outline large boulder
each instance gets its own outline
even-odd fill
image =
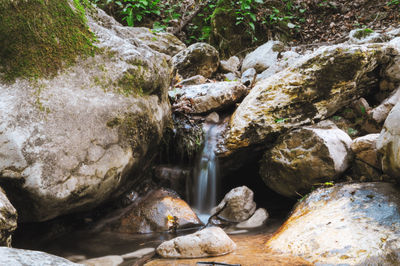
[[[115,27],[120,25],[100,10],[93,10],[87,24],[96,36],[97,53],[92,57],[82,58],[74,65],[49,78],[25,79],[18,79],[14,82],[0,81],[0,112],[2,118],[0,122],[0,152],[2,156],[0,163],[0,178],[11,201],[18,211],[21,221],[41,221],[53,218],[59,215],[90,208],[120,194],[138,179],[161,138],[165,125],[169,122],[170,108],[167,97],[167,91],[171,78],[171,70],[164,55],[145,47],[137,47],[134,39],[125,39],[115,31]],[[111,22],[106,25],[100,22],[103,18]]]
[[[210,227],[189,235],[178,237],[162,243],[156,250],[157,254],[165,258],[195,258],[224,255],[233,251],[236,249],[236,245],[222,229],[218,227]]]
[[[134,204],[130,207],[126,208],[122,217],[115,221],[111,222],[108,226],[113,231],[124,233],[146,233],[167,231],[171,229],[179,229],[186,226],[199,225],[202,223],[186,202],[181,199],[176,194],[160,188],[160,190],[152,191],[142,199],[138,204]]]
[[[278,140],[271,149],[266,152],[261,162],[260,175],[268,187],[285,196],[292,197],[297,197],[309,192],[313,187],[325,182],[335,180],[349,167],[352,158],[350,147],[352,140],[345,132],[337,128],[333,123],[324,121],[316,125],[304,127],[290,132]]]
[[[4,192],[0,187],[0,246],[6,246],[10,247],[11,245],[12,235],[15,230],[17,227],[17,212],[4,193]]]
[[[327,118],[343,107],[348,105],[368,92],[378,81],[378,68],[388,61],[387,50],[384,45],[375,44],[370,46],[340,45],[320,48],[315,52],[300,59],[292,66],[266,79],[259,81],[240,105],[231,118],[228,129],[222,142],[219,152],[220,156],[227,156],[240,149],[275,139],[279,134],[288,129]]]
[[[208,83],[199,85],[185,86],[180,89],[179,88],[169,92],[170,97],[174,97],[173,109],[179,110],[188,113],[198,114],[207,113],[218,110],[221,110],[231,106],[235,103],[243,99],[248,92],[247,88],[239,82],[231,81],[226,81],[224,82]]]
[[[390,113],[385,122],[382,130],[376,144],[378,151],[381,155],[381,160],[382,168],[383,172],[390,175],[400,181],[400,103],[397,103]]]
[[[214,72],[218,69],[219,63],[219,54],[217,50],[212,46],[206,43],[195,43],[184,50],[175,55],[171,60],[174,67],[177,71],[184,78],[188,78],[197,75],[201,75],[207,78],[211,77]]]
[[[254,213],[256,209],[256,204],[253,199],[254,198],[254,194],[252,190],[245,186],[241,186],[233,189],[227,193],[223,199],[214,210],[214,213],[221,212],[217,215],[229,221],[236,222],[241,222],[246,220],[251,217]]]
[[[45,253],[43,252],[27,250],[11,248],[4,247],[0,247],[0,265],[25,266],[25,265],[34,266],[50,266],[54,265],[61,266],[77,266],[83,264],[77,264],[63,258]]]
[[[267,243],[267,247],[280,252],[301,257],[317,265],[397,265],[400,258],[400,189],[388,183],[339,184],[329,188],[322,188],[313,192],[305,199],[298,204],[287,221],[281,227],[277,232]]]

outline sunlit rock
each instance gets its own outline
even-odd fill
[[[261,162],[260,174],[267,186],[279,193],[285,196],[292,197],[297,197],[309,192],[313,187],[325,182],[335,180],[350,166],[351,156],[350,146],[352,142],[351,138],[343,131],[337,128],[333,123],[324,121],[313,126],[302,127],[283,136],[276,142],[272,148],[266,152]]]
[[[259,74],[275,64],[278,59],[278,55],[283,49],[283,43],[276,41],[268,41],[268,42],[259,47],[255,50],[247,55],[244,60],[242,64],[241,71],[244,72],[249,69],[254,68]]]
[[[206,43],[196,43],[183,50],[175,55],[171,60],[172,64],[177,71],[183,78],[188,78],[197,75],[201,75],[207,78],[211,77],[214,72],[218,69],[219,63],[219,54],[217,50],[212,46]]]
[[[267,247],[280,252],[301,257],[317,265],[397,265],[400,258],[400,215],[399,211],[400,197],[400,190],[391,184],[385,183],[363,183],[359,184],[345,184],[327,188],[321,188],[313,192],[298,204],[289,218],[267,243]]]
[[[220,70],[224,73],[235,72],[239,70],[240,60],[237,56],[233,56],[226,60],[221,60],[220,63]]]
[[[192,234],[172,239],[161,244],[156,250],[157,254],[165,258],[194,258],[225,255],[235,250],[236,249],[236,245],[222,229],[218,227],[210,227]]]
[[[271,141],[286,130],[329,117],[342,108],[369,92],[372,87],[378,83],[378,67],[387,62],[386,50],[384,45],[375,44],[370,46],[346,45],[341,45],[326,47],[322,47],[315,52],[304,57],[288,68],[264,80],[259,81],[236,110],[230,121],[229,128],[226,133],[219,152],[220,156],[227,156],[242,148]]]

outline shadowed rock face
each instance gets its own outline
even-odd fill
[[[361,183],[359,184],[343,184],[328,188],[322,188],[313,192],[305,199],[298,204],[289,218],[273,237],[267,243],[268,248],[288,254],[300,256],[309,261],[314,263],[334,265],[397,265],[400,258],[400,216],[399,209],[400,199],[399,188],[387,183]]]
[[[385,45],[364,46],[352,45],[338,45],[329,47],[322,47],[315,52],[305,56],[290,67],[266,79],[259,81],[244,100],[232,116],[225,137],[220,146],[219,153],[221,157],[226,157],[243,148],[261,144],[275,139],[277,135],[289,129],[302,125],[327,118],[343,107],[349,104],[369,91],[378,81],[377,68],[388,61]]]
[[[164,127],[169,120],[170,108],[167,98],[166,88],[169,84],[171,71],[164,56],[148,48],[136,46],[134,38],[125,39],[114,30],[114,26],[120,25],[101,11],[88,18],[88,25],[97,37],[97,45],[102,52],[90,58],[82,59],[76,64],[50,79],[39,79],[32,81],[18,79],[12,84],[0,82],[0,113],[2,118],[0,122],[0,153],[2,157],[0,164],[0,182],[4,184],[4,189],[10,192],[10,200],[18,210],[22,221],[42,221],[64,214],[93,207],[114,196],[118,196],[131,183],[136,182],[151,155],[151,150],[155,148],[161,138]]]
[[[2,246],[6,246],[11,247],[12,234],[17,227],[17,213],[14,207],[13,207],[4,193],[4,192],[0,187],[0,245]]]
[[[386,120],[382,131],[377,141],[377,147],[378,151],[382,156],[381,160],[383,172],[388,174],[395,178],[399,181],[400,179],[400,152],[399,154],[400,148],[400,103],[397,103],[390,113]]]

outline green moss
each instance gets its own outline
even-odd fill
[[[43,0],[19,1],[3,0],[0,4],[0,70],[3,74],[2,77],[7,81],[11,81],[18,77],[32,78],[55,75],[62,67],[70,65],[74,63],[79,55],[87,56],[93,55],[96,49],[93,45],[94,35],[86,25],[85,10],[78,0],[74,0],[75,7],[71,7],[68,0]]]

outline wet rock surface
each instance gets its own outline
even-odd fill
[[[162,243],[156,250],[157,254],[165,258],[195,258],[224,255],[233,251],[236,249],[236,245],[222,229],[218,227],[210,227],[189,235],[178,237]]]
[[[170,97],[175,99],[172,108],[186,113],[199,114],[225,109],[244,98],[248,91],[246,87],[239,82],[233,82],[228,81],[224,82],[208,83],[200,85],[186,86],[181,88],[177,88],[173,91],[169,92]]]
[[[335,180],[350,166],[350,162],[352,158],[350,147],[352,140],[345,132],[339,129],[332,123],[323,121],[313,126],[304,127],[293,131],[282,137],[273,145],[272,149],[266,152],[261,162],[260,174],[267,186],[281,194],[290,197],[297,197],[311,191],[312,187],[325,182]]]
[[[193,211],[186,202],[179,198],[179,197],[176,193],[162,189],[150,192],[136,204],[127,208],[122,216],[118,220],[110,222],[107,228],[110,228],[113,232],[128,233],[141,233],[160,232],[172,230],[172,228],[179,229],[183,227],[194,227],[202,224],[201,222]]]
[[[219,54],[217,50],[212,46],[206,43],[195,43],[184,50],[175,55],[171,60],[172,64],[179,74],[184,78],[188,78],[197,75],[201,75],[207,78],[211,77],[214,72],[218,69],[219,63]]]
[[[284,265],[291,266],[297,266],[314,265],[302,259],[297,257],[283,256],[277,253],[272,252],[266,248],[265,243],[271,236],[270,232],[262,232],[264,233],[249,235],[231,235],[230,238],[235,242],[237,246],[236,250],[224,256],[196,259],[179,259],[178,261],[175,259],[155,259],[145,264],[148,266],[156,266],[173,265],[175,264],[195,266],[199,262],[208,262],[210,263],[215,262],[246,265],[263,265],[280,266]]]
[[[296,206],[290,217],[267,243],[267,247],[284,253],[302,257],[310,262],[318,264],[341,265],[396,265],[400,258],[399,248],[400,220],[399,206],[400,200],[399,188],[389,183],[358,183],[353,184],[342,184],[329,188],[321,188],[313,192]]]

